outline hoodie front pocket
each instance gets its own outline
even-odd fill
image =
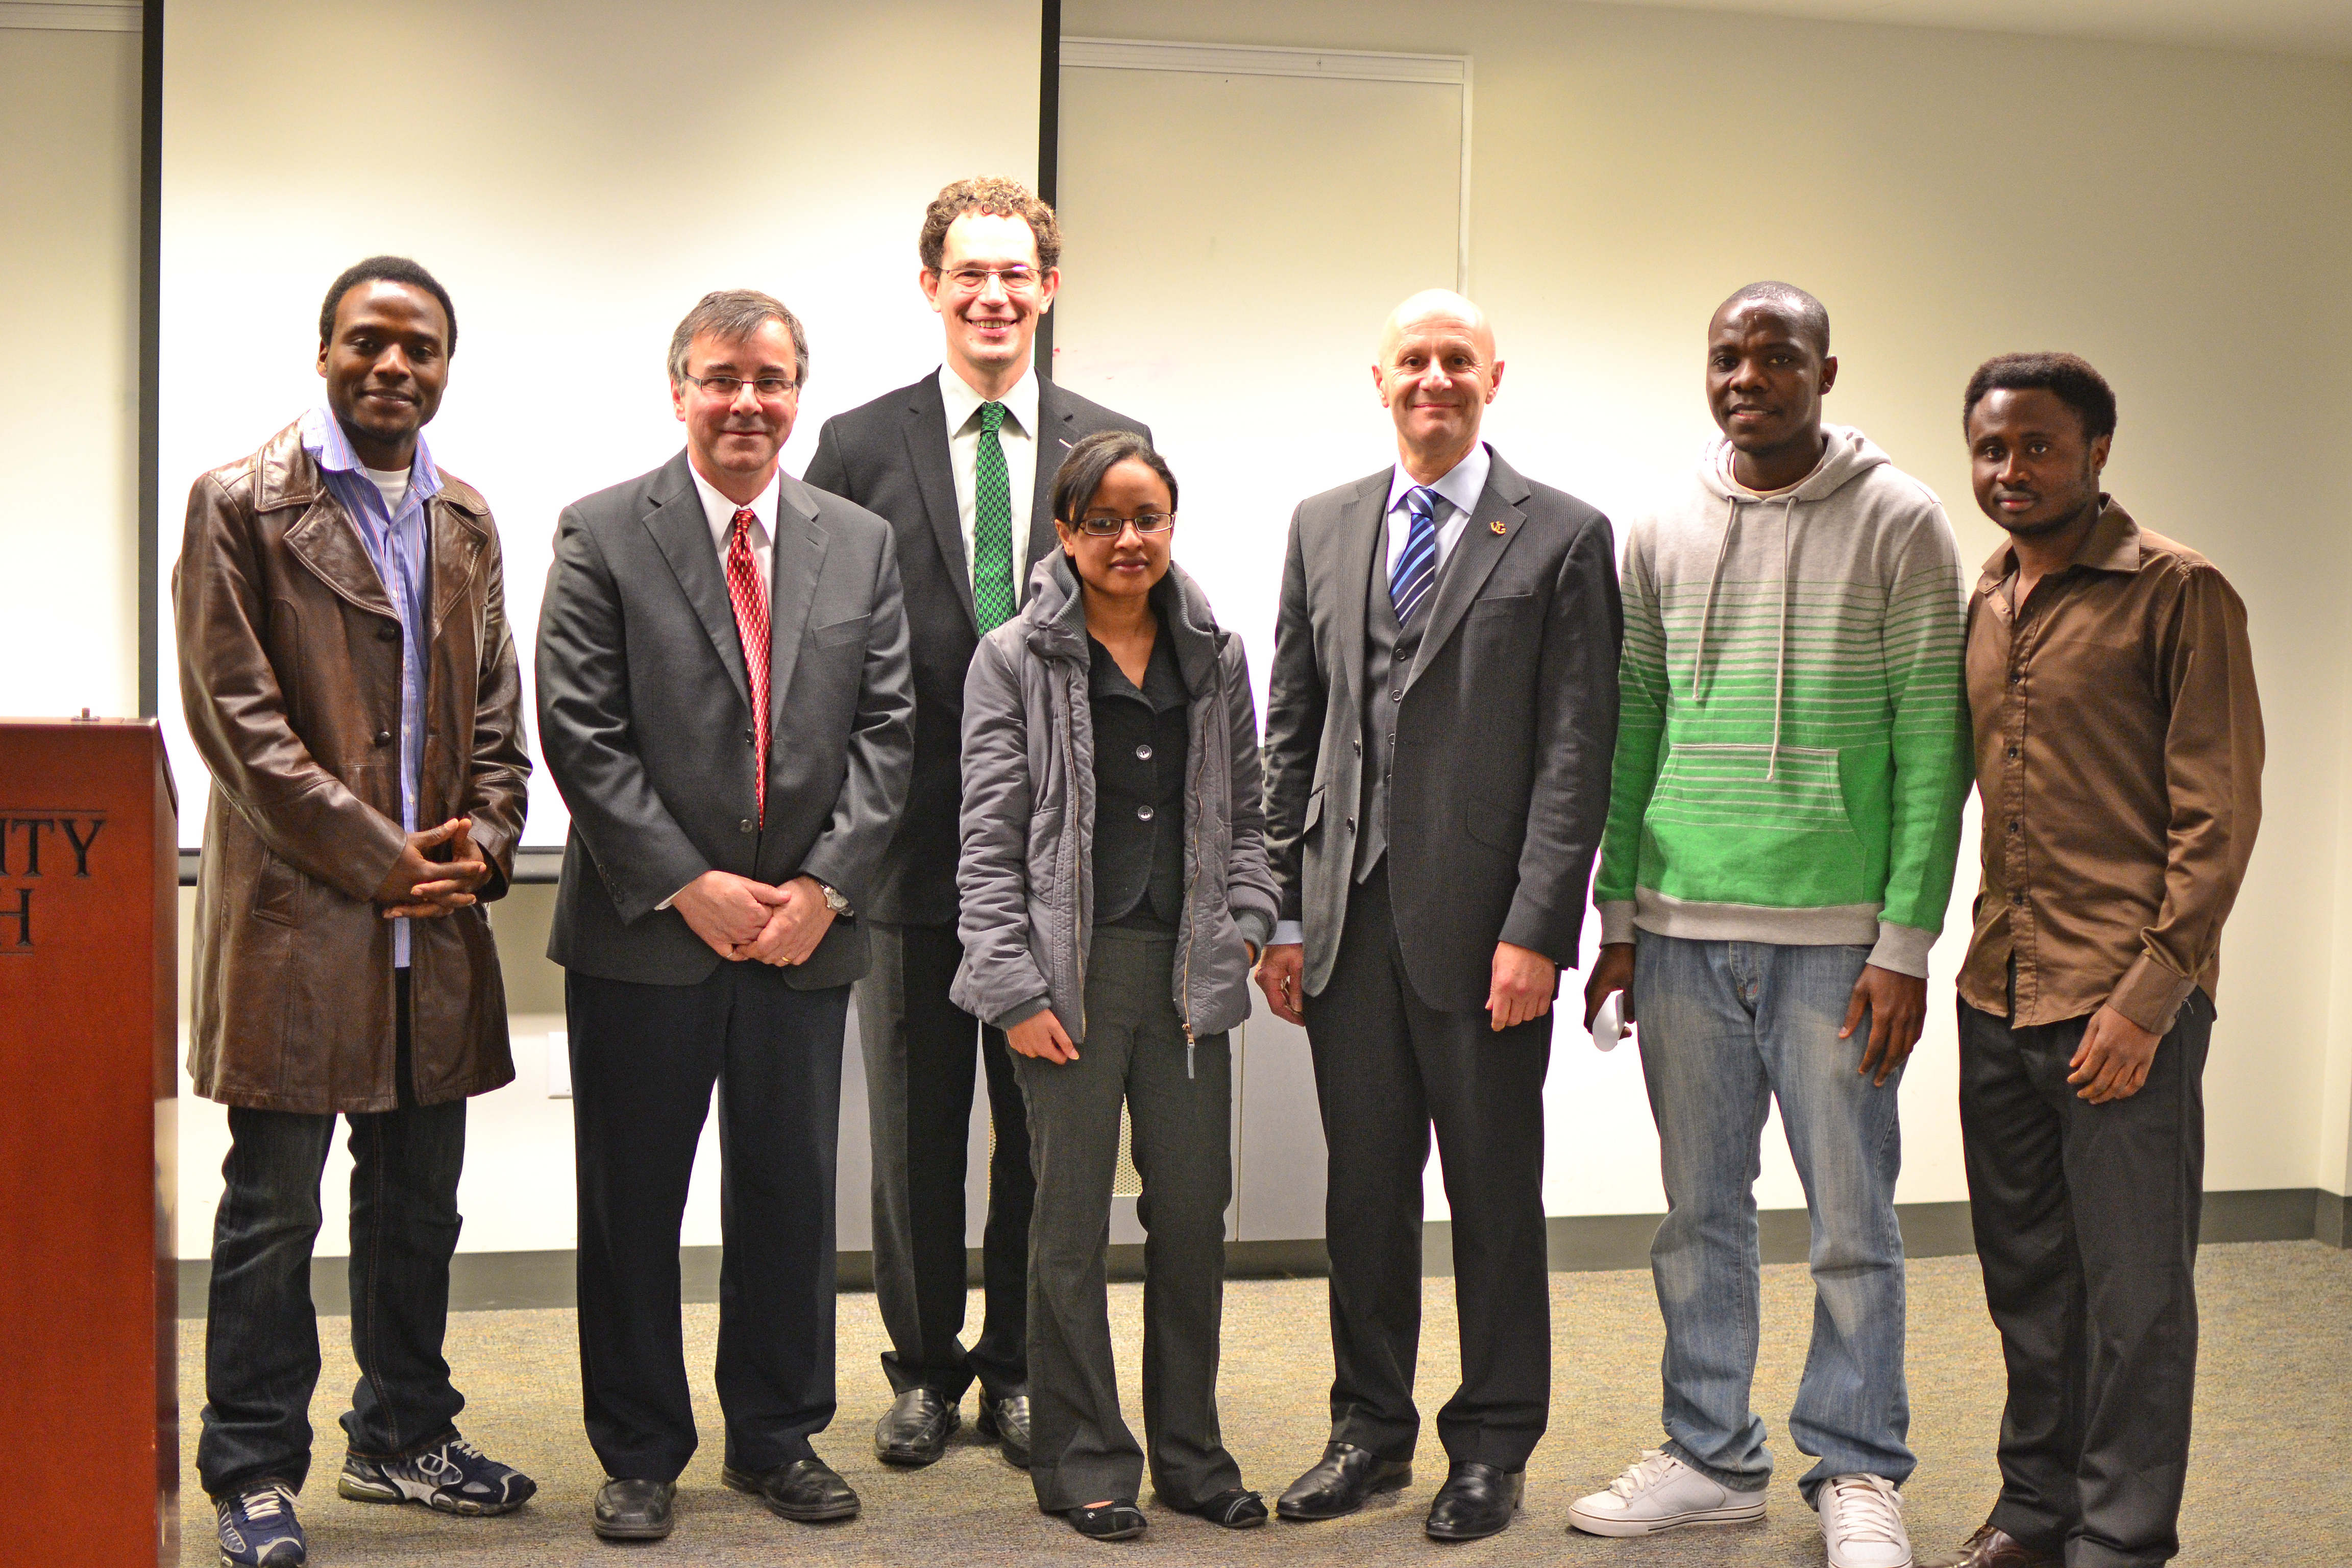
[[[1643,881],[1675,899],[1810,909],[1868,901],[1864,849],[1847,809],[1837,749],[1781,744],[1671,743],[1643,823],[1651,847],[1643,855]]]

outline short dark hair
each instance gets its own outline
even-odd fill
[[[2112,436],[2117,426],[2117,405],[2113,390],[2102,374],[2084,359],[2067,352],[1999,354],[1981,364],[1969,381],[1964,397],[1963,429],[1978,404],[1992,390],[2045,389],[2076,412],[2087,440]]]
[[[958,181],[944,187],[928,206],[919,237],[919,254],[924,268],[936,273],[941,269],[946,231],[958,217],[973,213],[1017,218],[1025,222],[1032,231],[1040,270],[1051,271],[1057,267],[1063,241],[1053,208],[1021,183],[1009,178],[986,176]]]
[[[1737,305],[1750,303],[1761,304],[1779,312],[1814,339],[1819,353],[1826,358],[1830,353],[1830,320],[1825,308],[1818,299],[1806,290],[1783,282],[1764,280],[1748,284],[1726,299],[1715,313],[1718,318]]]
[[[1085,437],[1071,447],[1056,474],[1053,493],[1054,519],[1075,526],[1112,468],[1127,460],[1140,460],[1154,471],[1168,488],[1171,512],[1177,507],[1178,483],[1167,463],[1144,437],[1127,430],[1107,429]]]
[[[431,294],[442,308],[447,326],[446,351],[454,355],[457,335],[457,325],[453,304],[446,289],[421,264],[406,258],[381,254],[358,262],[339,275],[326,293],[320,315],[320,342],[322,349],[331,342],[341,300],[349,290],[362,283],[381,280],[413,286]]]
[[[692,340],[706,332],[725,342],[746,342],[766,321],[773,320],[783,323],[794,346],[796,384],[805,384],[809,372],[810,356],[805,330],[797,317],[781,301],[765,293],[750,289],[730,289],[709,292],[682,319],[673,334],[668,352],[668,375],[674,385],[684,380]]]

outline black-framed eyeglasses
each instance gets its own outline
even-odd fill
[[[1039,269],[1024,265],[1017,265],[998,268],[966,267],[942,271],[940,275],[960,293],[977,294],[982,291],[991,279],[996,279],[1008,293],[1024,294],[1034,291],[1040,285],[1042,275]]]
[[[1078,531],[1090,537],[1105,539],[1117,538],[1130,525],[1140,534],[1147,535],[1164,532],[1174,527],[1177,518],[1174,512],[1144,512],[1129,519],[1111,517],[1087,517],[1078,520],[1074,525]]]
[[[798,391],[798,383],[794,380],[778,376],[750,378],[721,374],[704,377],[686,374],[683,379],[715,396],[732,403],[746,384],[752,386],[757,396],[763,401],[777,402]]]

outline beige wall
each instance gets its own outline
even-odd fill
[[[0,469],[12,477],[0,492],[0,714],[135,713],[138,700],[137,342],[140,40],[138,33],[0,26]]]
[[[1489,430],[1522,467],[1626,517],[1712,433],[1700,395],[1700,334],[1714,303],[1751,278],[1783,277],[1817,291],[1832,309],[1843,373],[1831,416],[1860,426],[1946,499],[1969,561],[1982,560],[1998,536],[1970,501],[1957,403],[1969,369],[1997,351],[2063,347],[2087,354],[2117,384],[2124,417],[2109,482],[2146,524],[2201,548],[2226,570],[2249,603],[2272,742],[2263,838],[2225,945],[2221,1020],[2208,1076],[2210,1188],[2347,1187],[2346,1110],[2352,1102],[2352,981],[2340,980],[2352,919],[2346,678],[2351,668],[2352,497],[2341,470],[2352,331],[2342,280],[2352,268],[2352,66],[2218,51],[1521,0],[1270,6],[1234,0],[1066,0],[1066,35],[1469,54],[1475,61],[1470,286],[1498,321],[1509,372]],[[1959,1197],[1948,941],[1936,955],[1935,1025],[1906,1090],[1906,1200]],[[1316,176],[1268,147],[1266,167],[1305,183]],[[1570,1029],[1555,1048],[1562,1063],[1590,1047]],[[1184,211],[1176,204],[1159,219],[1180,246]],[[1555,1118],[1554,1143],[1597,1134]],[[1083,238],[1070,251],[1071,289],[1083,288]],[[1300,474],[1298,495],[1349,476]],[[1248,334],[1227,318],[1220,342]]]

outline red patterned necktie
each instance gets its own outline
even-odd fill
[[[752,552],[750,533],[757,517],[750,509],[740,509],[734,513],[726,562],[728,584],[745,662],[751,697],[755,763],[755,791],[760,826],[764,827],[764,793],[770,742],[769,721],[771,637],[769,606],[765,586],[760,580]]]

